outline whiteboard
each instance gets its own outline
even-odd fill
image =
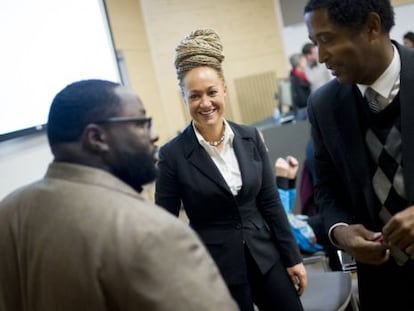
[[[4,134],[25,129],[35,128],[46,123],[50,105],[55,94],[69,83],[83,79],[98,78],[120,82],[120,76],[113,44],[103,0],[1,0],[0,19],[0,36],[2,44],[0,51],[0,84],[1,88],[0,97],[0,140]]]

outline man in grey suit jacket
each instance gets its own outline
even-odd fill
[[[336,79],[316,91],[309,99],[309,114],[315,146],[315,163],[318,179],[316,198],[332,243],[352,255],[357,260],[359,295],[362,310],[382,310],[391,305],[393,310],[412,310],[414,302],[414,184],[414,51],[405,48],[390,40],[389,32],[394,24],[393,10],[388,0],[310,0],[305,8],[305,17],[310,37],[319,47],[319,60],[331,69]]]
[[[151,130],[151,118],[146,117],[144,108],[138,96],[130,90],[116,83],[99,80],[87,80],[72,83],[56,95],[51,106],[48,122],[48,137],[54,159],[43,179],[13,192],[0,203],[0,310],[7,311],[31,310],[35,311],[78,310],[98,311],[105,310],[238,310],[231,297],[213,261],[196,235],[181,222],[161,209],[143,200],[139,193],[143,185],[154,180],[156,173],[156,143],[158,136]]]

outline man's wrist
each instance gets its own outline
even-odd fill
[[[342,248],[338,243],[333,234],[333,230],[338,227],[345,227],[349,226],[349,224],[342,222],[338,223],[337,223],[330,227],[329,231],[328,232],[328,237],[331,243],[335,246],[340,249],[342,249]]]

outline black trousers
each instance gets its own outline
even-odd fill
[[[414,309],[414,261],[410,260],[405,266],[401,267],[396,264],[392,258],[386,264],[379,266],[365,265],[358,263],[357,269],[360,306],[360,311],[369,311],[396,310],[401,311]]]
[[[256,263],[250,253],[246,246],[245,251],[248,279],[248,284],[232,285],[229,286],[231,294],[238,304],[241,311],[254,311],[253,303],[257,306],[260,311],[304,311],[299,297],[287,273],[286,269],[281,262],[276,263],[264,276],[260,271]]]

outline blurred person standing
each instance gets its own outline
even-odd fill
[[[309,42],[305,44],[302,48],[302,54],[305,56],[307,64],[305,68],[305,73],[308,80],[310,84],[311,93],[332,79],[333,77],[329,70],[328,70],[324,64],[319,63],[318,54],[318,47],[314,44]]]
[[[295,115],[295,119],[299,121],[306,120],[307,118],[307,101],[311,91],[309,82],[305,73],[306,60],[303,54],[296,53],[290,56],[289,60],[291,65],[290,77],[289,75],[292,97],[292,98]]]
[[[237,310],[237,306],[231,297],[213,261],[196,235],[185,225],[161,209],[144,201],[140,194],[143,185],[153,181],[156,175],[156,142],[159,138],[152,129],[151,122],[140,99],[132,90],[113,82],[101,80],[84,80],[70,84],[57,94],[53,100],[48,117],[47,134],[54,158],[43,179],[16,190],[5,198],[0,205],[0,310],[66,311],[81,310],[96,311],[121,310]]]
[[[410,32],[405,33],[403,37],[403,45],[410,48],[414,48],[414,32],[408,31]]]
[[[309,0],[305,7],[304,14],[310,38],[318,45],[320,61],[326,64],[336,78],[311,95],[308,102],[315,152],[315,166],[317,177],[315,197],[332,243],[356,259],[361,310],[411,310],[414,305],[414,125],[414,50],[405,47],[390,39],[389,33],[394,24],[394,12],[389,0]]]
[[[177,216],[182,205],[187,215],[191,226],[199,235],[214,259],[231,293],[242,311],[254,311],[254,304],[261,310],[303,310],[299,297],[304,291],[307,285],[307,278],[301,255],[291,231],[285,212],[275,189],[275,180],[265,145],[257,128],[237,124],[224,118],[226,93],[227,89],[221,64],[224,58],[221,41],[217,33],[210,29],[199,29],[192,32],[181,41],[176,48],[175,64],[180,88],[192,120],[183,132],[160,148],[159,173],[156,183],[155,202]]]

